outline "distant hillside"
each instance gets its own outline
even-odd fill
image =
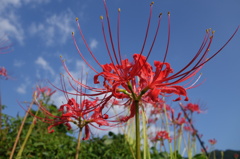
[[[238,154],[239,155],[239,159],[240,159],[240,149],[239,151],[233,150],[228,150],[224,151],[224,157],[222,158],[222,151],[218,150],[216,150],[214,151],[212,153],[211,151],[210,158],[210,159],[214,159],[213,155],[214,153],[215,152],[216,156],[216,159],[230,159],[234,159],[234,154]]]

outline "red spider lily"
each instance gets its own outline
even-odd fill
[[[103,88],[96,88],[88,86],[75,79],[68,70],[63,60],[63,65],[71,79],[82,87],[83,87],[96,93],[88,94],[78,91],[81,95],[95,96],[102,95],[107,95],[105,103],[113,97],[120,99],[127,99],[131,114],[124,119],[127,120],[133,117],[135,112],[135,102],[146,102],[150,103],[160,101],[159,96],[166,96],[166,94],[175,94],[179,96],[173,101],[177,101],[181,100],[181,96],[184,96],[186,101],[188,101],[187,90],[196,86],[185,87],[179,84],[195,76],[204,65],[207,62],[217,55],[231,40],[239,29],[239,26],[231,37],[227,41],[218,51],[209,57],[207,56],[214,37],[214,31],[207,29],[202,43],[198,51],[193,57],[183,68],[176,72],[174,72],[170,64],[166,62],[170,40],[170,13],[168,13],[168,36],[166,50],[162,61],[154,61],[154,69],[147,61],[151,53],[158,35],[162,14],[160,14],[153,40],[149,50],[147,52],[144,56],[146,41],[147,41],[152,17],[152,12],[153,2],[150,6],[150,12],[145,36],[141,50],[139,53],[133,54],[133,61],[131,62],[127,59],[123,59],[121,54],[120,35],[120,9],[118,10],[117,41],[117,45],[114,44],[112,35],[110,19],[108,13],[108,8],[105,0],[103,0],[105,11],[106,13],[107,29],[109,37],[107,38],[104,25],[103,16],[100,17],[101,20],[103,36],[110,63],[101,65],[91,50],[85,38],[77,17],[76,20],[79,32],[89,53],[102,70],[101,72],[97,71],[85,58],[77,44],[74,33],[72,35],[75,46],[79,54],[84,61],[96,74],[94,77],[94,83],[97,84],[102,83]],[[100,82],[99,78],[103,78],[102,82]]]
[[[10,78],[9,77],[7,73],[7,69],[6,71],[5,67],[0,67],[0,78],[6,79]]]
[[[39,87],[39,85],[36,89],[36,94],[37,92],[36,97],[39,98],[41,94],[43,97],[44,98],[50,98],[56,91],[57,90],[52,91],[52,89],[48,87]]]
[[[238,159],[239,155],[240,154],[235,153],[234,155],[234,159]]]
[[[217,142],[217,140],[215,139],[211,139],[207,141],[212,145],[215,145]]]
[[[154,118],[149,118],[147,123],[150,124],[155,124],[157,122],[158,118],[156,117]]]
[[[189,103],[185,106],[182,107],[186,110],[188,110],[193,113],[194,112],[200,113],[203,111],[201,110],[200,109],[200,108],[198,104]]]
[[[168,117],[173,124],[175,125],[179,125],[180,126],[186,123],[187,122],[185,118],[180,116],[182,115],[181,111],[180,114],[179,112],[176,118],[174,116],[174,109],[171,109],[171,117],[168,116]]]
[[[153,110],[151,110],[151,114],[156,114],[157,115],[158,114],[165,113],[165,110],[167,112],[172,111],[172,110],[171,106],[166,103],[165,101],[160,101],[162,102],[152,103],[152,106]]]
[[[168,132],[166,131],[159,131],[155,134],[157,135],[152,139],[155,141],[159,141],[163,142],[164,140],[168,140],[170,143],[172,140],[172,138],[170,137]]]
[[[60,108],[58,109],[61,113],[61,115],[59,116],[54,115],[50,112],[43,106],[40,103],[39,106],[40,110],[44,113],[46,117],[44,118],[40,117],[36,117],[39,119],[43,121],[51,124],[48,128],[49,133],[53,133],[54,131],[52,128],[59,125],[63,124],[67,126],[69,131],[72,127],[70,123],[71,123],[75,124],[78,128],[82,129],[85,128],[85,136],[82,140],[88,140],[90,136],[90,126],[92,126],[99,129],[100,126],[108,126],[110,125],[108,121],[107,122],[108,116],[109,115],[105,114],[102,115],[101,108],[98,104],[98,99],[91,101],[87,99],[83,100],[79,105],[74,98],[70,98],[67,103],[60,106]],[[99,127],[98,127],[93,124],[95,123],[99,125]]]
[[[206,153],[206,151],[204,150],[208,150],[208,146],[207,145],[205,149],[203,149],[202,147],[201,151],[202,153]]]

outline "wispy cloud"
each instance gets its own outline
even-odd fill
[[[17,92],[21,94],[26,94],[26,90],[27,86],[28,85],[22,84],[17,88]]]
[[[14,65],[16,67],[20,67],[24,65],[26,63],[24,61],[14,60],[13,66]]]
[[[67,40],[67,39],[71,38],[71,33],[74,29],[74,17],[72,12],[69,8],[68,10],[59,14],[55,14],[46,19],[46,21],[42,23],[32,23],[29,28],[29,31],[31,35],[36,35],[40,36],[43,41],[45,41],[46,45],[51,46],[49,45],[54,45],[54,43],[61,44],[65,43]]]
[[[19,16],[18,12],[21,7],[26,6],[26,5],[34,7],[40,4],[45,4],[51,1],[49,0],[0,0],[0,32],[4,33],[8,36],[10,36],[17,40],[20,44],[24,44],[25,34],[26,31],[22,24],[21,19],[22,17]]]
[[[20,94],[26,94],[28,90],[27,89],[31,82],[30,82],[29,78],[25,78],[23,83],[19,85],[20,86],[16,88],[16,91]]]
[[[90,42],[90,48],[93,49],[97,48],[98,42],[96,39],[92,39]]]
[[[52,74],[50,75],[55,75],[55,72],[54,71],[47,61],[42,57],[38,57],[36,61],[35,60],[35,64],[36,64],[42,68],[43,69],[49,72],[50,73]]]
[[[24,36],[24,31],[20,23],[18,23],[19,21],[19,19],[14,12],[9,11],[8,10],[7,15],[8,16],[5,16],[4,12],[2,17],[0,14],[0,30],[3,34],[4,33],[9,36],[9,35],[13,37],[18,40],[19,43],[22,44],[23,44]]]

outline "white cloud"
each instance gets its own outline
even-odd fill
[[[71,32],[74,31],[74,27],[72,27],[74,23],[74,17],[72,12],[69,8],[68,10],[59,14],[55,14],[48,18],[46,20],[44,23],[40,23],[36,24],[37,23],[32,23],[29,28],[29,31],[31,35],[36,35],[40,36],[43,41],[45,41],[48,46],[52,45],[55,43],[62,44],[66,42],[68,40],[67,39],[71,38]]]
[[[26,94],[26,90],[27,86],[25,84],[21,84],[17,89],[17,92],[21,94]]]
[[[24,42],[25,37],[24,35],[25,31],[23,27],[22,28],[21,18],[18,13],[18,8],[19,10],[22,6],[26,5],[34,7],[40,4],[45,4],[51,1],[49,0],[0,0],[0,31],[4,33],[6,33],[7,36],[10,36],[17,40],[20,44],[23,44]]]
[[[90,47],[91,49],[95,49],[97,47],[98,43],[99,42],[95,39],[92,39],[90,42]]]
[[[17,60],[14,60],[14,61],[13,65],[17,67],[20,67],[24,65],[25,63],[25,62]]]
[[[30,3],[35,4],[39,4],[46,3],[50,2],[50,0],[22,0],[24,3],[29,4]]]
[[[45,59],[41,57],[37,57],[39,58],[34,62],[41,67],[43,69],[51,73],[51,75],[55,75],[55,72],[54,71]]]
[[[21,86],[17,87],[16,91],[20,94],[26,94],[27,90],[27,88],[30,84],[31,83],[29,79],[30,78],[25,78],[24,81],[25,82],[19,85]]]
[[[17,7],[21,6],[21,0],[1,0],[0,10],[1,12],[7,8],[8,7]]]
[[[24,30],[22,28],[20,23],[18,23],[18,19],[19,19],[15,14],[14,12],[8,12],[7,18],[4,18],[7,16],[3,16],[1,17],[0,15],[0,31],[15,38],[16,39],[22,44],[23,44],[24,34]]]

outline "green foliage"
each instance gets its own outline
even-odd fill
[[[66,127],[62,125],[54,127],[55,132],[50,134],[47,129],[49,124],[39,121],[37,121],[34,126],[33,130],[22,153],[22,158],[35,159],[49,158],[50,159],[73,159],[75,156],[77,143],[77,139],[73,136],[73,132],[67,131]],[[100,138],[99,137],[95,137],[89,140],[81,142],[81,147],[80,151],[79,158],[84,159],[99,159],[103,158],[112,159],[134,159],[133,155],[130,148],[130,144],[127,141],[124,135],[120,134],[109,133]],[[15,118],[5,114],[2,114],[2,127],[0,130],[0,159],[8,159],[9,157],[20,126],[22,121],[22,118],[18,116]],[[184,159],[177,151],[170,154],[167,152],[159,152],[154,145],[150,152],[151,159]],[[18,144],[13,158],[15,158],[24,140],[30,126],[33,120],[33,116],[28,116],[25,124]],[[55,115],[59,115],[59,113],[56,106],[52,105],[48,105],[47,107],[49,111]],[[206,159],[206,155],[198,154],[191,159]],[[224,158],[228,157],[232,158],[234,153],[240,153],[235,151],[225,155]],[[220,159],[220,152],[216,151],[216,159]],[[37,115],[44,117],[41,113]],[[36,113],[34,110],[31,112]],[[212,153],[210,158],[212,158]]]
[[[94,138],[90,140],[82,142],[81,144],[80,157],[83,159],[98,159],[102,158],[117,159],[132,159],[133,157],[131,153],[130,148],[126,142],[124,135],[120,134],[117,135],[111,132],[110,131],[108,135],[105,135],[101,138]]]
[[[33,130],[22,153],[22,158],[35,158],[33,159],[40,158],[50,158],[59,159],[74,158],[76,150],[77,141],[75,137],[71,136],[72,132],[67,131],[66,127],[62,125],[54,127],[55,133],[48,133],[47,129],[49,124],[39,121],[37,121],[34,126]],[[101,138],[94,138],[90,140],[86,141],[82,141],[81,146],[80,154],[80,158],[88,159],[100,158],[104,158],[129,159],[133,158],[127,143],[123,135],[116,135],[110,131],[109,134],[104,136]],[[2,116],[3,121],[2,125],[2,129],[0,131],[0,153],[1,159],[5,159],[9,158],[17,133],[22,121],[22,118],[18,116],[19,117],[14,118],[4,114]],[[15,158],[23,142],[34,117],[32,116],[28,116],[25,124],[18,144],[13,158]],[[49,105],[48,108],[54,115],[58,115],[57,107],[53,105]],[[43,117],[44,115],[40,113],[38,116]],[[33,115],[36,111],[32,110]]]
[[[22,158],[65,158],[65,156],[74,156],[75,152],[70,150],[74,150],[76,145],[76,138],[67,135],[67,129],[63,126],[59,126],[55,128],[55,132],[51,134],[48,133],[47,128],[49,124],[39,121],[35,123],[34,129],[31,134],[28,140],[22,155]],[[17,133],[23,119],[19,117],[15,118],[9,116],[3,113],[3,119],[2,128],[0,131],[0,153],[1,159],[9,158],[15,140],[17,135]],[[23,130],[21,134],[20,139],[15,152],[15,157],[18,152],[33,120],[33,116],[28,116]],[[53,111],[57,112],[57,108],[51,104],[50,106],[52,110]]]

